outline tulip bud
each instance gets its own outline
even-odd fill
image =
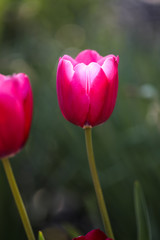
[[[104,122],[109,118],[113,111],[116,101],[118,89],[118,66],[119,58],[113,55],[109,55],[104,57],[100,56],[96,51],[90,50],[84,50],[74,59],[67,55],[65,55],[59,59],[57,74],[57,92],[59,105],[62,113],[65,118],[72,123],[81,127],[89,126],[93,127]]]
[[[98,229],[95,229],[89,232],[84,236],[80,236],[76,238],[72,239],[75,240],[113,240],[109,238],[102,232],[102,231]]]
[[[31,124],[33,103],[31,86],[30,85],[29,78],[24,73],[14,74],[11,76],[5,76],[0,73],[0,159],[8,156],[13,155],[21,149],[25,143],[28,137]]]

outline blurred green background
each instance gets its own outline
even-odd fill
[[[82,129],[66,121],[59,110],[56,92],[56,70],[59,57],[67,53],[74,57],[82,50],[87,48],[97,50],[101,55],[114,54],[120,56],[119,73],[119,92],[116,106],[111,118],[104,124],[93,128],[93,141],[96,161],[103,190],[114,232],[117,240],[136,240],[136,225],[133,194],[133,185],[135,180],[140,180],[145,195],[150,217],[153,240],[159,240],[160,236],[160,104],[159,96],[160,86],[160,0],[120,0],[77,0],[0,0],[0,72],[6,75],[19,72],[24,72],[29,75],[33,89],[34,97],[34,114],[30,137],[25,147],[11,162],[18,184],[36,235],[38,230],[42,230],[47,240],[66,240],[72,238],[66,233],[76,231],[84,235],[93,228],[103,228],[91,180],[87,159],[84,138],[84,133]],[[0,239],[6,240],[13,239],[26,239],[24,231],[1,164],[0,169]]]

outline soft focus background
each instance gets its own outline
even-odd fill
[[[77,0],[0,0],[0,72],[7,75],[16,72],[26,72],[30,77],[34,95],[34,114],[32,127],[29,140],[26,146],[11,162],[21,192],[36,235],[38,229],[42,230],[47,240],[68,240],[77,233],[84,234],[94,228],[103,228],[91,180],[86,153],[83,130],[66,121],[59,110],[56,93],[56,69],[59,57],[65,54],[69,54],[75,57],[79,51],[87,48],[97,50],[102,56],[112,53],[120,56],[119,73],[119,92],[116,107],[110,119],[104,124],[93,128],[93,139],[96,161],[103,190],[114,232],[117,240],[136,240],[136,224],[134,208],[133,185],[135,180],[140,180],[146,199],[151,223],[153,239],[160,240],[160,102],[159,98],[160,92],[160,0],[114,0]],[[1,164],[0,169],[0,239],[6,240],[11,239],[26,239],[24,231]]]

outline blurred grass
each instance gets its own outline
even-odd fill
[[[159,240],[160,232],[159,228],[160,216],[159,206],[160,192],[160,149],[159,145],[160,139],[160,107],[159,96],[160,84],[159,80],[160,70],[160,47],[159,43],[160,39],[159,19],[160,5],[141,1],[133,3],[133,1],[95,1],[87,0],[76,1],[26,0],[4,1],[0,0],[0,73],[5,74],[11,74],[15,72],[24,72],[28,74],[31,80],[34,96],[34,115],[30,138],[25,148],[11,162],[29,215],[36,234],[38,230],[60,228],[67,222],[84,234],[94,228],[103,228],[97,206],[88,166],[84,140],[83,130],[67,122],[60,112],[57,101],[56,90],[56,69],[59,57],[66,53],[71,54],[74,58],[80,50],[87,48],[95,49],[102,55],[113,54],[120,55],[119,74],[119,92],[116,106],[113,114],[108,122],[93,129],[93,141],[96,161],[116,239],[136,239],[136,226],[133,196],[133,182],[138,179],[141,183],[145,194],[150,216],[153,239]],[[0,233],[1,239],[14,239],[26,239],[24,232],[5,177],[2,166],[0,166]]]

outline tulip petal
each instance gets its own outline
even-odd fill
[[[98,61],[97,63],[102,66],[106,59],[113,57],[115,58],[116,57],[112,54],[108,55],[104,57],[101,57]]]
[[[100,230],[99,229],[95,229],[91,231],[86,234],[85,239],[88,240],[106,240],[107,238],[108,237],[104,234],[106,233],[104,233]]]
[[[24,145],[28,137],[30,128],[31,126],[32,117],[33,109],[33,99],[31,87],[29,80],[29,79],[26,74],[20,73],[18,74],[17,75],[17,80],[18,80],[20,84],[20,88],[19,90],[21,94],[22,98],[22,102],[24,113],[25,122],[24,129],[24,139],[22,145]]]
[[[76,238],[72,239],[75,240],[112,240],[108,238],[107,237],[102,231],[98,229],[95,229],[89,232],[84,236],[80,236]]]
[[[68,55],[64,55],[62,58],[71,62],[74,67],[77,63],[77,61],[70,56]]]
[[[1,93],[0,94],[0,158],[17,152],[21,147],[23,139],[24,129],[24,116],[22,106],[17,99],[9,94]]]
[[[80,52],[75,59],[78,63],[83,63],[87,65],[91,63],[92,62],[97,62],[101,57],[96,51],[92,50],[85,50],[81,52]]]
[[[89,125],[94,126],[102,122],[103,116],[101,116],[102,109],[103,109],[106,103],[106,97],[108,90],[108,80],[104,72],[100,66],[96,63],[92,63],[88,65],[88,79],[90,82],[90,93],[89,91],[90,103],[89,112],[87,118]]]
[[[70,83],[71,80],[74,73],[72,64],[71,63],[71,62],[66,60],[60,59],[58,66],[57,75],[57,92],[60,108],[62,112],[63,115],[68,119],[69,116],[67,116],[70,111],[70,107],[68,105],[68,91]]]
[[[75,66],[77,67],[74,68],[75,74],[74,72],[73,78],[70,85],[69,94],[69,101],[70,109],[72,117],[72,122],[75,123],[80,126],[83,127],[86,121],[87,116],[89,109],[89,97],[87,91],[87,75],[86,68],[87,68],[85,64],[82,63]]]
[[[23,106],[22,109],[25,119],[25,123],[23,133],[23,139],[22,146],[23,146],[28,137],[30,128],[31,126],[32,115],[33,105],[33,100],[31,86],[29,80],[29,78],[24,73],[21,73],[17,74],[13,74],[12,76],[8,76],[0,75],[0,79],[4,81],[0,81],[0,92],[3,93],[9,94],[9,95],[14,97],[17,98],[22,105]]]
[[[65,118],[76,125],[83,126],[84,123],[88,112],[89,103],[88,96],[86,92],[86,78],[85,65],[79,64],[73,69],[71,62],[62,59],[59,63],[57,74],[57,89],[59,104],[62,112]]]
[[[104,71],[110,82],[111,81],[112,81],[118,73],[118,67],[119,57],[115,57],[113,54],[113,57],[107,57],[104,62],[102,66],[102,68]]]
[[[110,57],[112,58],[107,58],[102,66],[103,70],[105,73],[108,79],[108,92],[106,100],[106,106],[103,110],[102,115],[107,117],[106,118],[108,119],[111,114],[112,113],[115,106],[118,90],[118,65],[119,57]]]

